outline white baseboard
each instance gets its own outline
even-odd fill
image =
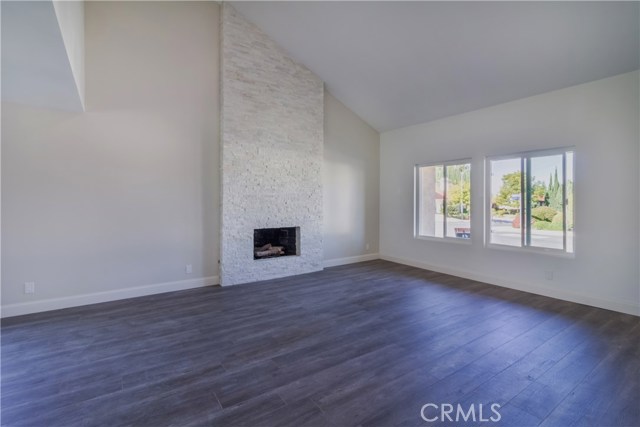
[[[469,271],[432,265],[420,261],[395,257],[387,255],[380,255],[376,253],[357,256],[325,260],[323,264],[325,268],[330,267],[380,259],[446,274],[483,282],[499,286],[592,306],[629,314],[640,316],[640,307],[624,302],[614,301],[583,295],[568,291],[560,290],[546,286],[513,281],[484,275]],[[218,275],[202,278],[162,283],[66,297],[5,305],[1,307],[0,318],[8,317],[105,302],[175,291],[215,285],[220,283]]]
[[[1,312],[0,317],[9,317],[54,310],[124,299],[189,289],[219,284],[219,279],[217,275],[209,277],[177,281],[106,291],[80,295],[35,301],[5,305],[1,306]]]
[[[420,261],[408,259],[399,258],[387,255],[380,255],[380,259],[446,274],[522,291],[591,306],[633,315],[640,316],[640,307],[636,305],[624,302],[608,300],[600,298],[584,295],[569,291],[556,289],[548,286],[508,280],[476,273],[471,271],[431,265]]]
[[[332,259],[323,261],[323,265],[325,268],[355,263],[360,262],[375,260],[380,258],[378,253],[373,254],[368,254],[356,256]]]

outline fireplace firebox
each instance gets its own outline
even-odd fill
[[[282,227],[280,228],[272,228],[254,229],[254,260],[265,259],[286,256],[295,256],[300,255],[300,227]]]

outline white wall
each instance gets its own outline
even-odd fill
[[[2,107],[2,299],[4,316],[76,304],[215,282],[217,273],[219,216],[218,154],[219,150],[218,62],[219,6],[213,2],[86,2],[86,90],[87,112],[78,114],[25,107],[5,102]],[[23,295],[23,283],[36,281],[36,295]],[[193,264],[193,274],[185,274],[185,264]],[[140,289],[136,287],[156,284],[161,286]],[[92,298],[79,297],[94,293]]]
[[[74,78],[82,105],[85,106],[85,97],[84,42],[85,38],[84,31],[84,1],[53,0],[53,5],[58,22],[70,65]]]
[[[640,315],[639,261],[640,257],[639,198],[639,75],[637,71],[419,125],[386,132],[381,135],[381,193],[380,200],[381,254],[383,258],[514,288]],[[575,146],[575,202],[575,236],[576,250],[575,259],[483,248],[483,168],[485,156],[560,146]],[[413,168],[415,164],[455,159],[472,157],[472,232],[474,237],[471,245],[413,239]],[[545,271],[554,271],[554,281],[545,281]]]
[[[2,317],[216,283],[218,272],[220,215],[219,126],[219,6],[212,2],[86,2],[85,39],[86,113],[74,113],[7,103],[2,103]],[[378,134],[338,101],[326,93],[324,180],[325,192],[325,257],[332,264],[363,259],[367,242],[374,257],[377,250],[378,206]],[[24,295],[22,285],[29,281],[36,281],[36,294]],[[193,265],[193,274],[185,274],[185,264]]]
[[[379,217],[379,133],[361,119],[329,93],[325,91],[324,158],[323,183],[324,207],[324,253],[325,265],[336,265],[348,261],[374,259],[378,251]]]

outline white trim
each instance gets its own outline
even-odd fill
[[[86,294],[19,303],[6,305],[2,305],[0,317],[3,318],[60,309],[131,298],[150,295],[214,285],[219,284],[219,276],[208,277],[161,283]]]
[[[469,165],[469,183],[473,182],[472,178],[473,174],[472,170],[473,158],[465,158],[454,160],[422,164],[415,164],[414,169],[414,222],[413,226],[415,239],[432,239],[435,241],[447,241],[466,240],[471,243],[472,238],[464,239],[447,236],[447,217],[446,213],[447,201],[447,181],[448,183],[447,170],[447,166],[458,166]],[[443,218],[443,237],[435,236],[419,235],[420,225],[420,207],[422,204],[422,197],[420,173],[420,168],[431,167],[437,167],[442,165],[443,169],[444,190],[443,191],[443,207],[444,211]],[[471,195],[471,186],[470,193]]]
[[[417,240],[420,240],[436,242],[443,242],[450,243],[472,245],[472,238],[443,237],[425,236],[420,235],[412,237]]]
[[[575,145],[570,145],[568,146],[564,146],[549,148],[537,149],[515,152],[496,154],[491,154],[484,157],[491,160],[503,160],[512,158],[527,157],[535,157],[553,155],[568,151],[575,151],[576,147]]]
[[[380,259],[411,266],[418,268],[455,276],[499,286],[568,301],[633,315],[640,316],[640,306],[624,302],[610,300],[584,295],[570,291],[560,290],[544,285],[529,283],[479,274],[471,271],[431,265],[420,261],[400,258],[381,254]]]
[[[380,258],[378,252],[373,254],[368,254],[356,256],[340,258],[332,259],[323,261],[323,267],[325,268],[343,265],[361,262],[368,261],[376,260]]]
[[[574,174],[573,203],[575,207],[575,160],[576,146],[571,146],[563,147],[520,152],[507,155],[500,155],[484,156],[485,188],[483,193],[485,198],[484,209],[485,213],[484,222],[484,246],[488,248],[504,250],[515,252],[527,252],[547,255],[564,258],[575,258],[575,208],[572,217],[574,224],[572,238],[572,252],[567,252],[567,240],[566,213],[567,193],[566,170],[567,166],[566,157],[567,153],[572,153],[572,170]],[[542,157],[551,155],[562,155],[563,211],[562,209],[564,227],[563,232],[563,249],[545,248],[531,246],[525,244],[525,196],[525,180],[521,178],[520,218],[522,238],[520,247],[491,242],[492,212],[491,206],[492,202],[492,161],[515,159],[520,159],[520,171],[521,177],[530,175],[530,158]]]
[[[529,253],[541,255],[547,255],[555,257],[570,259],[575,259],[575,252],[567,252],[560,249],[549,248],[530,246],[513,246],[504,244],[494,243],[486,243],[485,246],[487,249],[496,250],[506,251],[520,253]]]

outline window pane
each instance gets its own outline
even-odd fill
[[[527,180],[530,187],[528,193],[530,214],[527,214],[530,227],[530,236],[528,240],[528,246],[564,250],[563,189],[563,157],[561,153],[556,155],[530,157],[530,174],[531,178]]]
[[[566,152],[566,182],[567,188],[566,195],[567,199],[565,227],[566,227],[566,251],[570,253],[574,253],[574,233],[573,229],[574,221],[574,173],[573,169],[574,159],[574,152]]]
[[[514,246],[522,246],[522,236],[520,227],[521,191],[521,158],[515,158],[490,161],[491,178],[490,243]]]
[[[471,239],[470,216],[471,209],[470,200],[470,169],[471,165],[467,163],[468,164],[452,165],[447,166],[446,174],[447,178],[446,189],[446,233],[447,237]]]
[[[444,170],[443,166],[419,167],[418,186],[419,190],[418,205],[418,234],[421,236],[444,237],[444,232],[443,202],[444,192]]]

